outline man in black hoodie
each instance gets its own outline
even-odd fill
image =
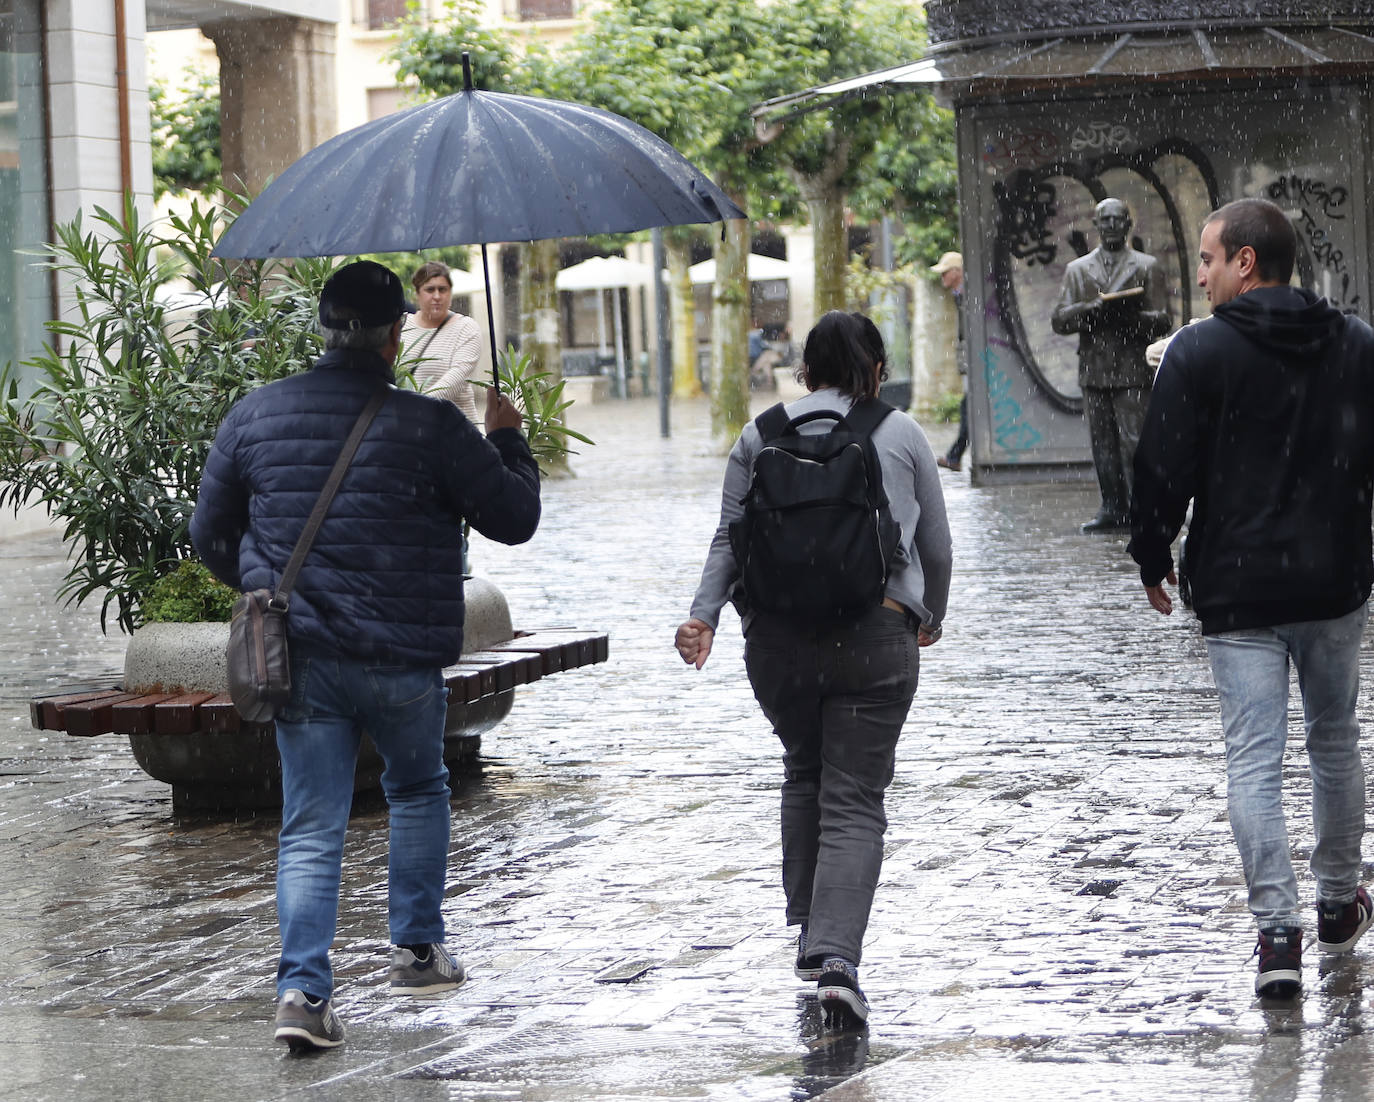
[[[1264,200],[1243,199],[1216,210],[1202,228],[1198,280],[1213,306],[1213,317],[1178,332],[1161,363],[1134,462],[1131,551],[1152,607],[1167,616],[1174,605],[1164,583],[1177,584],[1170,548],[1192,501],[1193,511],[1182,554],[1183,591],[1201,622],[1219,698],[1226,748],[1229,816],[1247,879],[1249,906],[1259,927],[1257,994],[1290,997],[1300,989],[1302,924],[1281,799],[1290,663],[1296,668],[1304,710],[1315,832],[1311,861],[1317,889],[1317,947],[1324,953],[1348,953],[1369,926],[1374,906],[1358,880],[1364,819],[1364,786],[1356,718],[1359,649],[1371,585],[1371,495],[1374,491],[1374,331],[1308,292],[1288,286],[1298,245],[1293,227],[1280,208]]]

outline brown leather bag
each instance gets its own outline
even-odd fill
[[[237,712],[246,723],[269,724],[290,698],[291,690],[287,630],[289,599],[301,566],[365,432],[390,393],[384,388],[376,393],[359,416],[300,535],[275,591],[260,588],[243,594],[233,606],[227,655],[227,674],[229,694]]]

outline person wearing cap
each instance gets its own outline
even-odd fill
[[[967,387],[967,363],[963,311],[964,285],[964,262],[960,252],[948,251],[943,254],[929,270],[939,275],[943,287],[949,291],[955,303],[957,330],[956,358],[964,391],[961,401],[959,430],[955,440],[944,456],[937,457],[937,466],[956,471],[961,469],[962,457],[969,443]]]
[[[287,618],[292,692],[276,719],[283,802],[278,854],[277,905],[281,940],[274,1035],[297,1051],[337,1047],[344,1030],[332,1008],[333,980],[328,951],[335,934],[344,844],[361,733],[365,729],[385,763],[382,785],[390,810],[389,928],[392,951],[389,979],[394,994],[426,994],[454,988],[464,980],[464,967],[445,949],[444,899],[449,840],[449,787],[442,746],[448,695],[442,671],[461,655],[464,623],[462,529],[464,519],[490,539],[513,545],[532,538],[540,518],[539,474],[512,401],[494,393],[487,398],[485,439],[453,403],[392,385],[405,308],[402,282],[383,265],[362,261],[340,268],[322,288],[318,318],[326,349],[309,370],[253,390],[232,407],[219,429],[206,465],[190,529],[196,551],[214,574],[237,590],[274,589],[347,436],[374,393],[387,396],[362,441],[300,571]]]

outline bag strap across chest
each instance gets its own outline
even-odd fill
[[[276,588],[272,599],[283,611],[289,606],[289,596],[294,587],[298,573],[330,506],[368,428],[390,393],[385,387],[375,393],[361,412],[342,448],[309,518],[304,526]]]

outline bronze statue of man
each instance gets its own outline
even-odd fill
[[[1102,501],[1097,515],[1082,526],[1085,532],[1129,527],[1131,467],[1153,381],[1153,372],[1145,358],[1146,345],[1169,330],[1171,324],[1162,272],[1153,256],[1132,249],[1127,243],[1133,220],[1124,201],[1107,197],[1096,206],[1093,222],[1100,239],[1099,247],[1067,264],[1059,299],[1051,318],[1052,330],[1063,335],[1079,333],[1079,380]]]

